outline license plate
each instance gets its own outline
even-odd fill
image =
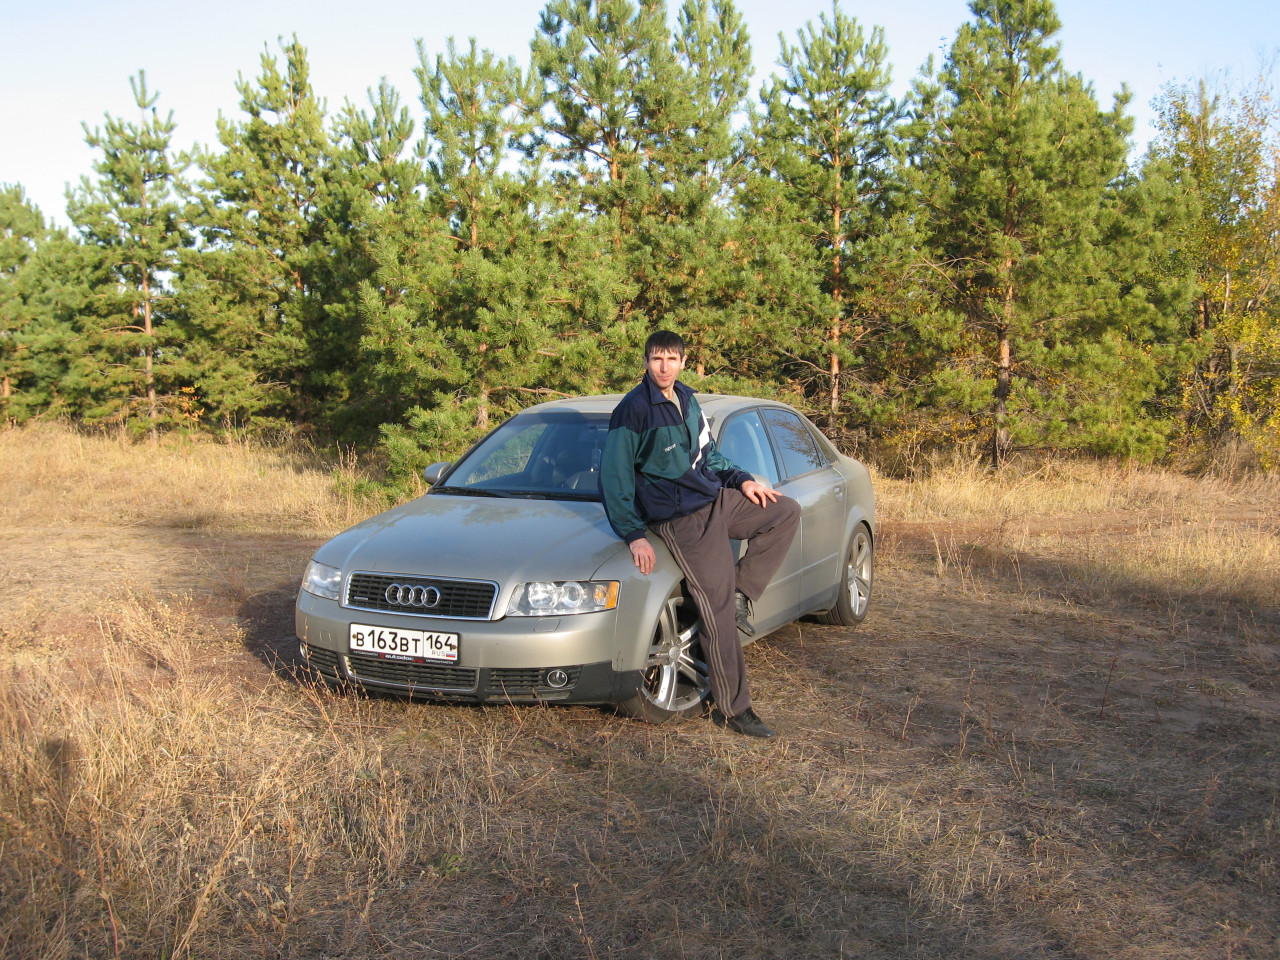
[[[456,662],[458,658],[460,636],[458,634],[354,624],[350,624],[350,651],[377,655],[389,658],[410,660],[421,659]]]

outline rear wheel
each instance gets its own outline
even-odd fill
[[[620,713],[652,723],[663,723],[699,714],[710,689],[708,674],[698,642],[701,624],[696,608],[691,601],[686,601],[678,585],[664,604],[658,619],[642,673],[640,690],[634,697],[617,705]]]
[[[853,626],[861,622],[867,614],[872,589],[874,566],[874,549],[869,527],[860,523],[854,530],[847,548],[837,603],[830,610],[818,615],[818,620],[824,623],[843,626]]]

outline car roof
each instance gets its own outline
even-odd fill
[[[624,394],[612,394],[566,398],[542,403],[526,408],[526,412],[534,411],[541,412],[566,411],[598,414],[611,413]],[[714,420],[743,407],[764,404],[778,406],[787,406],[777,401],[742,396],[698,393],[696,398],[708,418]]]

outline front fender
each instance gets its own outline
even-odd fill
[[[598,568],[593,579],[620,581],[612,667],[616,671],[636,671],[645,667],[659,616],[667,599],[683,580],[683,573],[665,545],[658,537],[650,536],[656,556],[655,568],[648,576],[642,575],[635,566],[630,551],[625,542],[619,541],[620,548]]]

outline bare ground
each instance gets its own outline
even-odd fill
[[[1176,517],[1163,507],[1030,519],[997,529],[980,522],[882,520],[872,614],[855,631],[799,622],[748,648],[757,709],[782,735],[766,745],[731,737],[702,722],[652,728],[588,708],[467,708],[329,695],[296,680],[291,607],[301,567],[322,538],[228,532],[177,509],[158,516],[13,526],[0,531],[0,629],[7,651],[5,690],[19,689],[36,665],[64,659],[68,685],[102,683],[96,656],[105,635],[126,631],[118,600],[127,591],[145,611],[181,607],[200,656],[184,667],[166,663],[163,647],[129,666],[136,683],[212,685],[226,711],[258,710],[263,726],[356,757],[341,829],[290,840],[277,817],[211,845],[224,858],[196,872],[164,935],[112,900],[112,855],[67,880],[51,860],[46,882],[67,887],[66,956],[154,956],[153,944],[197,956],[1226,958],[1280,957],[1280,611],[1249,591],[1209,597],[1153,574],[1118,572],[1110,561],[1154,529],[1191,524],[1276,538],[1276,504],[1231,496]],[[191,771],[193,789],[244,798],[216,764]],[[33,935],[12,926],[0,954],[22,957]],[[3,890],[6,911],[33,910],[27,891]],[[10,813],[6,843],[20,852],[24,816]]]

